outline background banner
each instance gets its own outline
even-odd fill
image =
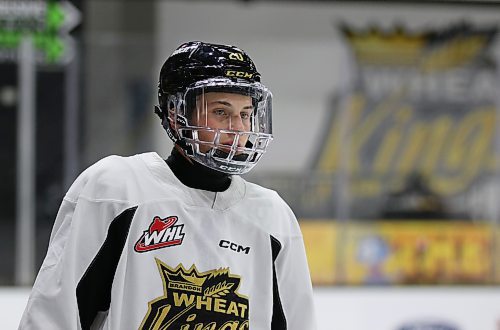
[[[332,212],[331,201],[335,201],[334,212],[341,218],[411,218],[466,219],[471,218],[490,219],[496,215],[486,196],[496,175],[499,162],[499,150],[495,143],[497,114],[495,100],[499,86],[496,72],[498,64],[492,51],[498,26],[479,26],[462,22],[442,28],[411,30],[402,25],[383,29],[374,24],[360,29],[347,23],[340,26],[339,30],[349,51],[349,76],[345,78],[346,89],[333,103],[330,122],[325,128],[324,138],[314,168],[322,176],[333,177],[327,183],[314,186],[304,198],[310,209],[317,209],[315,216]]]
[[[500,230],[485,224],[475,224],[459,221],[453,223],[443,222],[423,222],[419,221],[366,223],[360,222],[346,224],[330,221],[317,221],[308,220],[300,222],[304,237],[313,284],[323,285],[334,284],[348,285],[421,284],[500,284],[500,272],[494,260],[500,260],[500,250],[496,242],[500,237]]]

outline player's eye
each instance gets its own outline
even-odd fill
[[[240,115],[243,120],[246,120],[250,118],[250,114],[246,112],[242,112]]]
[[[226,116],[227,114],[225,110],[223,109],[214,109],[213,112],[215,115],[220,116]]]

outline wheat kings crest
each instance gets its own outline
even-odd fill
[[[164,295],[153,300],[148,303],[148,311],[140,326],[140,330],[165,330],[169,329],[190,330],[249,330],[248,314],[249,316],[248,297],[242,295],[237,292],[240,284],[241,278],[230,273],[229,268],[216,269],[205,272],[199,272],[193,264],[187,271],[181,263],[176,268],[171,268],[160,260],[156,259],[157,266],[163,283]]]

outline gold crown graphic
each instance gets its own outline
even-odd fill
[[[194,264],[187,270],[182,266],[184,265],[180,264],[174,269],[167,267],[164,268],[164,273],[168,280],[172,282],[182,283],[189,284],[201,287],[204,283],[207,278],[210,274],[203,274],[199,273]]]
[[[472,62],[486,49],[496,32],[498,28],[478,28],[465,24],[451,25],[447,28],[439,31],[428,30],[417,32],[411,32],[400,26],[396,26],[388,31],[375,26],[363,29],[355,29],[344,24],[339,27],[341,31],[353,50],[355,56],[360,63],[365,65],[394,66],[413,66],[424,72],[449,69],[465,65]]]
[[[401,27],[396,27],[390,31],[384,31],[377,27],[371,27],[363,30],[359,30],[343,25],[340,29],[344,36],[350,44],[358,61],[364,64],[385,65],[417,65],[420,58],[425,48],[427,40],[427,32],[410,33]]]

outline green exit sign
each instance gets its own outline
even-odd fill
[[[69,34],[72,29],[80,23],[81,17],[80,11],[67,1],[17,0],[9,0],[7,1],[0,1],[0,61],[17,61],[17,50],[23,38],[30,37],[33,41],[36,51],[36,59],[38,63],[53,64],[64,64],[70,60],[74,51],[73,40]]]

